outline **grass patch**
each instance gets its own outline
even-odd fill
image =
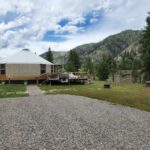
[[[48,85],[44,85],[40,86],[41,89],[45,91],[46,91],[47,94],[67,94],[83,96],[94,98],[101,100],[109,101],[110,102],[123,105],[132,107],[137,108],[143,110],[150,111],[150,88],[145,88],[142,84],[116,83],[111,83],[111,89],[104,89],[103,86],[103,82],[94,82],[93,84],[87,85],[51,85],[53,86]]]
[[[0,98],[4,98],[15,97],[21,97],[28,96],[28,94],[26,92],[26,86],[22,85],[0,85]]]

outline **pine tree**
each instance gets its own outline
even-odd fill
[[[111,72],[113,83],[115,80],[115,74],[117,71],[117,67],[116,60],[114,58],[110,57],[111,62],[110,63],[110,74]]]
[[[109,61],[111,61],[109,57],[110,56],[104,55],[100,61],[99,62],[97,66],[97,76],[99,79],[100,80],[105,80],[109,78],[109,75],[111,71],[111,62]]]
[[[141,42],[142,42],[142,49],[141,54],[142,52],[141,58],[143,62],[143,72],[147,75],[146,79],[150,80],[150,12],[149,15],[146,20],[147,24],[146,29],[145,28],[143,38]]]
[[[51,50],[51,48],[49,48],[46,54],[46,60],[50,61],[48,62],[53,62],[53,54]]]
[[[69,54],[66,66],[66,70],[70,72],[77,72],[79,70],[80,66],[80,59],[77,52],[73,50],[72,49],[69,53]]]
[[[85,60],[84,64],[82,66],[82,70],[86,72],[90,72],[88,73],[93,74],[94,70],[94,65],[90,57],[87,57]]]

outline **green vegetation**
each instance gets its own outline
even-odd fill
[[[92,43],[79,46],[73,49],[74,50],[78,52],[79,56],[80,56],[82,61],[84,61],[85,58],[90,56],[93,60],[98,61],[99,61],[102,55],[105,54],[110,54],[114,57],[117,57],[119,55],[131,45],[136,42],[139,43],[142,37],[143,33],[143,31],[126,30],[126,31],[121,32],[121,33],[110,36],[105,39],[104,40],[97,43]]]
[[[91,58],[89,57],[87,57],[81,67],[80,71],[83,72],[87,72],[91,74],[94,74],[94,65]]]
[[[119,62],[118,60],[118,69],[123,70],[133,70],[137,69],[135,70],[141,69],[141,60],[140,55],[138,51],[135,51],[135,48],[131,49],[130,50],[130,51],[127,50],[120,54],[120,58],[121,58]]]
[[[80,67],[80,59],[78,54],[75,50],[71,50],[70,52],[69,50],[69,54],[66,65],[65,66],[66,71],[71,72],[78,72]]]
[[[49,48],[45,56],[45,59],[50,62],[53,62],[53,54],[51,50],[51,48]]]
[[[103,84],[104,82],[97,81],[92,84],[86,85],[55,85],[49,86],[51,85],[44,85],[40,86],[41,89],[45,91],[46,91],[47,94],[68,94],[84,96],[94,98],[101,100],[104,100],[109,101],[115,104],[119,104],[137,108],[143,110],[150,111],[150,88],[145,88],[144,85],[140,84],[119,83],[112,83],[111,85],[111,89],[105,89],[103,88]]]
[[[96,64],[96,68],[97,78],[98,76],[99,80],[103,80],[103,81],[109,78],[109,74],[113,74],[115,71],[115,66],[114,61],[111,55],[103,55],[101,60]]]
[[[91,43],[82,45],[75,48],[71,50],[62,57],[58,57],[64,60],[59,62],[66,66],[66,71],[70,71],[72,72],[80,70],[81,71],[85,71],[90,73],[95,78],[99,78],[100,80],[104,80],[111,76],[114,81],[116,76],[125,77],[129,76],[131,77],[131,81],[136,82],[145,82],[146,80],[150,80],[150,45],[149,47],[150,39],[150,12],[146,20],[147,25],[144,31],[140,30],[142,31],[127,30],[117,34],[108,37],[102,41],[101,41],[97,43]],[[131,72],[131,74],[121,76],[120,72],[124,71],[122,70],[126,70]],[[108,60],[106,60],[107,56],[109,58],[110,55],[111,57],[111,62]]]
[[[28,94],[24,92],[26,92],[26,86],[22,85],[0,85],[0,98],[16,97],[18,97],[28,96]]]
[[[91,57],[94,61],[100,60],[101,56],[104,54],[110,54],[115,57],[119,56],[119,55],[125,51],[126,51],[130,52],[132,48],[133,49],[137,51],[140,49],[139,42],[142,39],[143,31],[142,31],[127,30],[122,32],[108,37],[102,41],[101,41],[97,43],[91,43],[82,45],[77,47],[71,50],[75,50],[79,55],[81,59],[81,63],[83,63],[87,57]],[[68,52],[60,51],[61,52],[53,51],[54,61],[56,63],[60,63],[61,65],[64,61],[63,59],[65,58],[65,63],[68,56]],[[46,52],[41,55],[42,57],[46,58]],[[134,56],[135,58],[135,55]]]
[[[64,65],[66,63],[67,59],[67,55],[68,53],[64,51],[52,51],[54,59],[54,61],[53,62],[57,64],[61,64]]]
[[[144,33],[142,41],[142,46],[141,53],[142,53],[141,57],[143,64],[143,72],[145,73],[147,81],[148,80],[150,80],[150,12],[149,15],[146,20],[147,24],[146,29],[145,28]]]
[[[52,51],[53,57],[53,63],[58,64],[62,64],[66,63],[68,52],[62,51]],[[48,52],[46,52],[40,55],[40,56],[46,59],[46,56]]]
[[[98,78],[103,80],[111,76],[114,81],[115,79],[115,75],[121,75],[118,73],[122,70],[130,70],[132,73],[134,81],[143,81],[143,74],[140,73],[142,66],[141,55],[140,51],[142,46],[141,45],[140,41],[142,40],[143,34],[145,32],[141,31],[127,30],[122,32],[108,37],[102,41],[95,43],[84,44],[73,49],[68,52],[53,52],[54,56],[54,63],[58,63],[59,61],[59,64],[65,65],[66,72],[67,71],[72,71],[70,72],[81,70],[79,71],[88,72],[95,78]],[[108,62],[110,61],[104,61],[106,60],[104,56],[108,57],[111,56],[111,63]],[[45,52],[42,56],[45,58],[46,54]],[[140,72],[137,75],[136,72]],[[75,56],[77,53],[77,57]]]

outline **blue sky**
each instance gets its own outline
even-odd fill
[[[59,32],[51,30],[46,32],[44,35],[45,36],[41,39],[44,41],[57,42],[63,42],[67,40],[67,36],[71,35],[75,33],[75,34],[79,33],[77,34],[84,34],[84,32],[88,31],[88,29],[92,28],[100,22],[102,22],[103,18],[103,11],[101,10],[97,12],[90,12],[84,16],[84,20],[77,22],[73,24],[75,27],[79,29],[78,31],[70,30],[65,30],[59,33]],[[65,18],[61,20],[58,23],[59,26],[63,28],[64,26],[64,28],[68,26],[70,24],[72,24],[72,20],[70,19]],[[96,15],[94,14],[97,13]]]
[[[50,46],[52,50],[59,51],[66,51],[79,45],[93,42],[97,42],[103,39],[108,36],[122,31],[128,29],[133,29],[135,30],[144,29],[146,16],[148,11],[150,11],[150,0],[114,0],[116,1],[108,0],[57,0],[53,1],[43,0],[0,0],[0,41],[0,57],[6,56],[16,52],[24,48],[28,48],[35,52],[39,54],[46,51]]]

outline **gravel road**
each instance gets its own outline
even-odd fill
[[[33,96],[24,98],[6,99],[0,99],[0,150],[110,150],[124,150],[128,149],[137,150],[150,150],[150,113],[134,109],[97,100],[78,96],[62,95],[51,95],[47,96]]]

